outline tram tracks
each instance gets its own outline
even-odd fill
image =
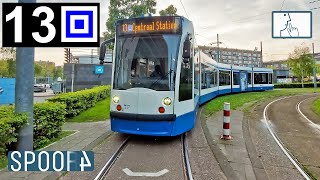
[[[310,180],[311,179],[310,175],[306,172],[304,167],[303,166],[293,154],[287,149],[285,145],[280,139],[277,134],[270,125],[269,122],[270,120],[268,116],[268,110],[270,107],[270,106],[279,101],[284,100],[289,98],[303,96],[301,95],[295,95],[297,96],[292,96],[284,97],[274,100],[266,105],[264,109],[263,115],[263,119],[265,124],[266,125],[269,132],[277,144],[290,161],[299,172],[306,180]],[[296,109],[299,114],[309,121],[311,121],[301,112],[300,108],[300,104],[307,99],[303,99],[305,100],[299,101],[296,105]]]
[[[104,179],[106,175],[111,168],[112,166],[128,144],[129,141],[131,137],[129,135],[129,138],[128,136],[116,151],[106,163],[102,168],[98,174],[95,178],[94,180],[100,180]]]
[[[131,136],[130,136],[126,138],[118,148],[104,165],[97,175],[94,179],[95,180],[100,180],[105,179],[108,174],[112,168],[113,166],[120,157],[122,154],[126,149],[130,143],[131,142],[133,141],[133,137]],[[183,134],[180,139],[182,150],[181,149],[183,160],[183,167],[185,178],[188,180],[193,180],[193,179],[190,162],[188,153],[188,149],[186,140],[186,136],[187,135]]]

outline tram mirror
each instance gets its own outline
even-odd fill
[[[191,54],[190,48],[191,44],[190,40],[186,39],[188,40],[185,40],[183,48],[183,53],[182,58],[183,56],[183,61],[184,63],[188,63],[191,56],[190,52]]]
[[[106,48],[106,44],[104,43],[102,43],[100,47],[100,51],[99,60],[102,61],[105,59]]]
[[[110,45],[113,44],[115,42],[115,38],[110,38],[112,39],[109,39],[103,42],[100,47],[100,51],[99,56],[100,64],[103,64],[104,62],[106,50],[106,47],[109,43]]]

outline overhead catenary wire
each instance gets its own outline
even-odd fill
[[[180,0],[180,2],[184,10],[187,17],[188,18],[189,18],[188,14],[182,2],[182,0]]]
[[[283,0],[282,3],[280,10],[280,12],[283,8],[284,4],[286,0]]]

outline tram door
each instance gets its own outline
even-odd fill
[[[247,77],[248,75],[246,71],[240,71],[240,87],[241,91],[246,91],[248,87],[248,83],[247,80],[248,78]]]

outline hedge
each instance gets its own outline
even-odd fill
[[[35,104],[34,109],[34,120],[35,118],[34,125],[34,149],[37,149],[41,147],[48,142],[53,138],[58,137],[58,136],[62,129],[62,126],[65,121],[65,117],[66,113],[65,108],[66,108],[65,104],[60,103],[56,102],[43,102],[45,103],[41,103]]]
[[[34,140],[33,144],[33,148],[37,149],[47,142],[52,138],[57,137],[61,131],[62,126],[65,119],[65,105],[61,103],[55,102],[57,103],[49,102],[42,103],[34,104],[34,131],[33,136]],[[18,137],[19,129],[27,123],[28,117],[26,113],[16,114],[14,111],[14,106],[1,106],[0,109],[0,155],[5,155],[7,151],[17,149],[15,147]]]
[[[7,151],[7,147],[11,145],[12,143],[17,142],[17,138],[18,136],[19,130],[27,121],[28,117],[26,113],[16,114],[13,106],[0,106],[0,155],[5,155]]]
[[[79,91],[60,94],[52,98],[48,99],[49,102],[58,102],[62,103],[66,105],[66,117],[73,117],[77,115],[83,111],[95,105],[96,103],[97,102],[106,98],[110,95],[110,86],[99,86],[93,88]]]
[[[282,83],[284,84],[276,84],[275,83],[274,88],[302,88],[302,84],[300,83],[290,83],[286,84]],[[304,83],[304,88],[312,88],[314,87],[314,83],[307,82],[309,83]],[[317,83],[317,87],[320,87],[320,83]]]

